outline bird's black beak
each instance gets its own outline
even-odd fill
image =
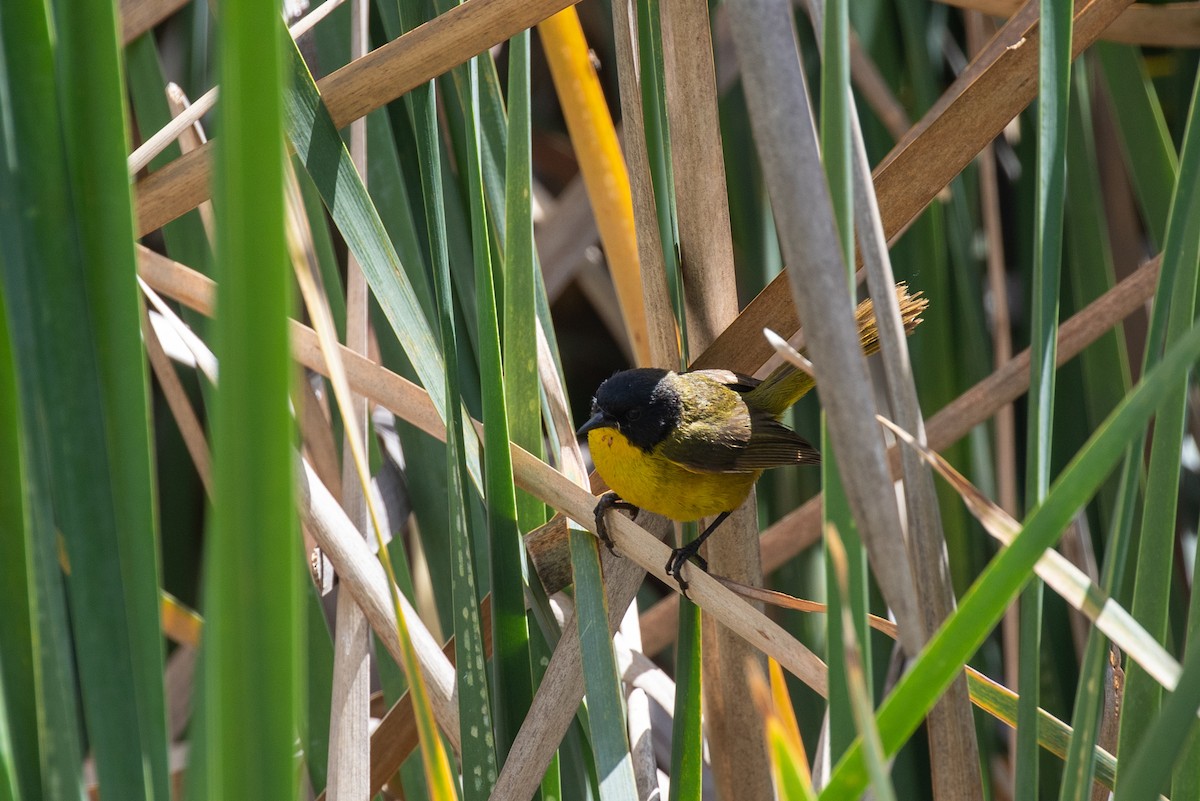
[[[577,430],[577,436],[582,436],[594,429],[609,427],[617,428],[616,421],[604,412],[599,410],[594,413],[592,417]]]

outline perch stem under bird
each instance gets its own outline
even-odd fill
[[[700,569],[708,569],[698,550],[727,517],[742,504],[765,469],[787,465],[820,463],[818,450],[780,421],[781,415],[815,386],[812,376],[786,361],[761,381],[726,370],[710,369],[680,372],[653,368],[638,368],[618,372],[598,386],[592,405],[592,416],[578,431],[579,436],[586,434],[596,469],[612,491],[601,496],[595,508],[597,535],[615,553],[604,518],[610,509],[645,510],[682,522],[711,517],[715,518],[692,542],[674,550],[665,567],[686,596],[687,583],[681,576],[683,565],[695,558]],[[873,303],[868,299],[859,304],[855,314],[861,347],[868,356],[880,349]],[[896,288],[903,323],[908,334],[919,324],[928,301],[901,282]]]

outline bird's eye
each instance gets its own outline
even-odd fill
[[[640,418],[641,414],[641,409],[635,408],[628,411],[626,415],[626,419],[631,422],[636,421]]]

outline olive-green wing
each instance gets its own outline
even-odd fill
[[[737,459],[737,464],[740,469],[761,469],[796,464],[815,464],[820,462],[819,452],[812,445],[789,428],[765,413],[753,412],[752,417],[752,428],[750,440]]]
[[[743,406],[741,414],[706,420],[699,420],[683,423],[655,448],[656,453],[692,471],[707,473],[730,473],[747,472],[754,468],[739,466],[739,458],[745,451],[751,438],[750,419]]]
[[[754,468],[739,467],[738,460],[750,443],[752,435],[751,412],[739,393],[726,384],[727,371],[697,371],[682,375],[678,386],[683,398],[681,418],[673,431],[654,449],[656,453],[692,471],[704,473],[748,472]]]
[[[694,472],[711,473],[744,473],[779,466],[820,462],[819,454],[807,441],[767,414],[751,411],[739,396],[732,396],[722,403],[709,407],[710,413],[690,415],[655,449],[657,453]]]

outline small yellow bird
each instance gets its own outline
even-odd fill
[[[681,522],[716,516],[713,521],[695,540],[673,551],[665,567],[686,595],[687,583],[681,577],[682,566],[695,556],[700,567],[707,571],[707,564],[698,554],[699,547],[744,500],[765,469],[784,465],[820,463],[817,449],[778,420],[781,415],[813,387],[813,378],[786,362],[761,381],[724,370],[698,370],[679,373],[662,369],[642,368],[620,371],[599,385],[593,400],[590,419],[577,431],[580,436],[586,434],[596,469],[612,490],[601,497],[594,511],[599,536],[612,552],[613,548],[604,518],[608,509],[647,510]],[[861,345],[868,355],[878,350],[878,335],[871,301],[861,302],[856,313]],[[928,301],[899,284],[897,293],[906,330],[910,332],[919,322]]]

